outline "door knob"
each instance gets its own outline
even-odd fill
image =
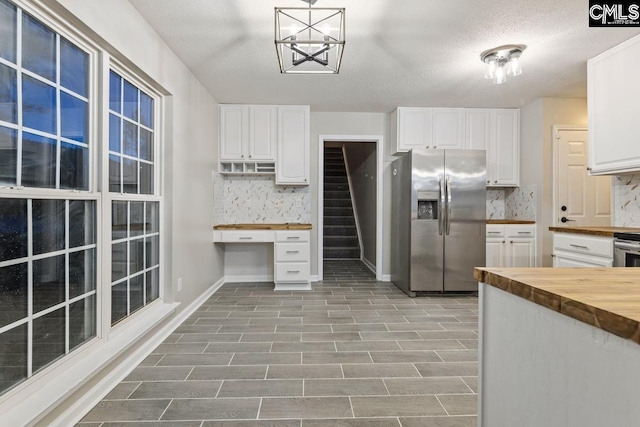
[[[575,222],[575,220],[571,220],[565,217],[562,217],[561,220],[562,223],[571,222]]]
[[[565,212],[566,210],[567,212],[567,207],[566,206],[562,206],[561,209],[561,211]]]

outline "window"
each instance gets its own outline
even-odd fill
[[[153,129],[154,101],[151,97],[115,72],[110,71],[109,104],[109,191],[119,193],[145,194],[149,195],[154,194],[154,133]]]
[[[9,186],[60,189],[89,190],[88,85],[89,57],[87,53],[28,14],[22,11],[6,0],[0,0],[0,142],[0,185]],[[21,34],[16,33],[21,27]]]
[[[159,297],[159,202],[129,201],[112,201],[112,260],[111,279],[112,283],[111,292],[111,321],[113,325]]]
[[[97,254],[95,228],[96,203],[92,200],[30,199],[0,198],[0,307],[0,393],[24,380],[96,335],[96,272]]]

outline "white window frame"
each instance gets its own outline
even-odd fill
[[[103,59],[101,68],[103,97],[101,102],[102,108],[101,120],[102,126],[102,167],[101,186],[103,199],[102,214],[104,221],[102,229],[103,240],[108,246],[108,250],[104,250],[102,256],[103,269],[101,279],[103,285],[102,312],[101,326],[103,340],[108,341],[123,333],[132,322],[136,322],[145,312],[148,308],[165,302],[164,275],[165,275],[164,250],[165,233],[164,226],[164,201],[163,192],[164,184],[162,171],[164,167],[163,135],[164,121],[164,97],[160,92],[150,85],[135,72],[116,59],[105,53]],[[159,297],[135,312],[120,320],[115,325],[111,325],[111,263],[112,201],[128,201],[159,202],[159,208]],[[150,195],[129,193],[117,193],[109,191],[109,88],[111,71],[113,71],[151,97],[154,103],[153,120],[153,178],[154,194]],[[122,242],[126,239],[119,239],[115,242]],[[121,136],[123,131],[121,126]]]

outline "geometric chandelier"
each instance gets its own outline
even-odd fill
[[[507,76],[516,76],[522,74],[520,59],[522,52],[526,49],[526,45],[505,45],[484,51],[480,56],[485,65],[485,79],[492,79],[493,84],[501,84],[506,82]]]
[[[310,7],[318,0],[302,0],[309,3],[309,7],[275,8],[275,43],[281,73],[294,74],[337,74],[340,68],[345,42],[345,8],[314,8]]]

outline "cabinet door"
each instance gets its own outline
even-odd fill
[[[492,134],[489,147],[491,160],[490,165],[492,172],[491,185],[516,186],[519,184],[519,110],[509,109],[492,111]]]
[[[249,110],[249,145],[248,158],[254,160],[266,160],[275,161],[275,150],[277,135],[277,107],[271,106],[252,106]]]
[[[508,239],[509,251],[509,267],[518,268],[530,268],[535,267],[535,239]]]
[[[486,150],[487,158],[487,184],[491,184],[492,175],[492,171],[489,166],[490,166],[489,150],[488,150],[490,138],[490,127],[491,111],[487,109],[466,109],[465,125],[466,129],[465,134],[465,146],[467,149],[482,150]]]
[[[220,160],[244,160],[248,149],[248,128],[247,124],[248,112],[248,107],[239,105],[220,105],[219,110],[219,120],[220,132],[219,137],[220,151],[219,149]]]
[[[288,106],[284,107],[278,107],[278,127],[277,150],[276,184],[281,185],[309,185],[309,178],[310,148],[309,121],[310,111],[308,106]]]
[[[497,268],[505,267],[505,241],[502,239],[486,239],[486,267]]]
[[[556,254],[554,257],[553,266],[561,268],[564,267],[572,268],[581,267],[579,268],[588,267],[612,267],[605,262],[601,263],[597,263],[573,258],[569,256],[561,255]]]
[[[431,148],[431,132],[430,128],[431,116],[431,110],[426,108],[398,108],[398,151],[407,151],[413,148]]]
[[[432,133],[431,141],[433,148],[446,149],[463,149],[465,141],[465,114],[463,109],[455,108],[437,108],[432,110],[431,134]]]
[[[640,144],[638,144],[638,120],[640,116],[640,85],[638,85],[638,71],[640,67],[640,36],[636,36],[588,61],[588,98],[589,162],[591,173],[611,173],[617,171],[640,171]]]

